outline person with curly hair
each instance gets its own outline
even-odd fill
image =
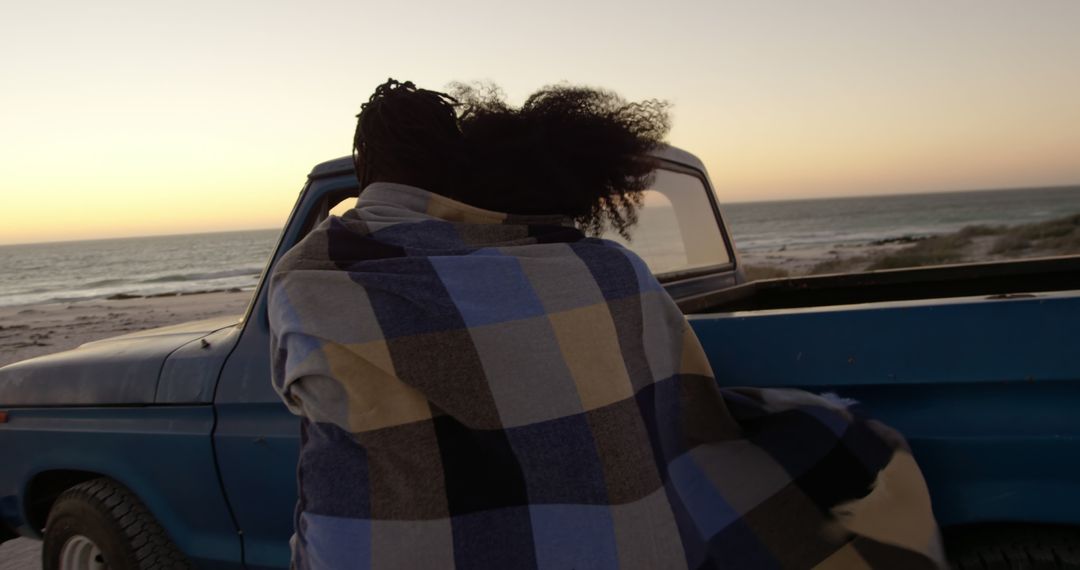
[[[608,91],[574,86],[546,87],[513,108],[494,90],[459,85],[451,96],[392,80],[378,87],[358,116],[353,156],[361,192],[355,208],[325,221],[279,261],[272,276],[269,308],[275,389],[302,421],[293,563],[296,568],[905,568],[941,568],[940,545],[924,482],[901,436],[881,424],[865,420],[835,400],[794,390],[720,389],[693,329],[639,256],[615,243],[594,236],[610,230],[628,237],[657,164],[652,157],[669,128],[667,105],[660,101],[628,102]]]
[[[497,88],[456,84],[452,96],[392,80],[378,87],[359,115],[354,142],[354,158],[361,188],[380,180],[412,185],[484,209],[522,215],[558,213],[571,219],[590,234],[600,235],[607,227],[627,237],[629,228],[636,223],[643,192],[650,186],[656,164],[649,153],[660,147],[670,126],[666,102],[653,100],[629,104],[611,91],[573,86],[550,86],[535,92],[518,110],[507,106]]]

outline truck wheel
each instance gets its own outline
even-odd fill
[[[102,478],[85,482],[68,489],[57,498],[49,513],[45,530],[42,554],[43,570],[100,570],[187,569],[191,566],[147,509],[132,493],[110,479]]]
[[[945,538],[950,562],[955,570],[1028,570],[1080,570],[1080,529],[1068,527],[995,525],[988,527],[961,529],[951,532],[946,531]]]

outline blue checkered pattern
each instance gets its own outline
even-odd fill
[[[376,183],[365,190],[356,209],[322,224],[281,260],[272,279],[270,309],[275,386],[288,406],[303,418],[294,563],[298,568],[932,568],[940,565],[940,547],[923,480],[900,436],[825,399],[801,392],[718,388],[704,354],[681,313],[635,254],[611,242],[586,237],[559,218],[529,218],[479,210],[412,187]]]

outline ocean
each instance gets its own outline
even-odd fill
[[[74,301],[124,295],[165,295],[203,291],[253,288],[279,234],[279,229],[251,231],[0,246],[0,306]],[[1080,212],[1080,187],[990,191],[723,204],[722,190],[719,196],[737,248],[748,253],[830,247],[865,243],[907,236],[924,236],[951,232],[974,224],[1009,225],[1041,221]]]
[[[0,306],[76,301],[122,295],[161,295],[204,291],[253,288],[276,242],[279,230],[250,231],[0,246]]]

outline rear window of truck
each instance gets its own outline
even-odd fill
[[[708,194],[709,190],[701,178],[691,174],[664,169],[659,169],[651,188],[646,190],[638,223],[630,229],[630,239],[626,240],[613,231],[606,232],[602,237],[623,244],[643,258],[654,274],[674,273],[727,264],[731,261],[723,234]],[[339,216],[355,205],[355,197],[350,197],[335,205],[328,213]]]
[[[651,188],[645,192],[643,207],[639,212],[639,223],[630,229],[630,241],[612,231],[602,237],[625,245],[644,259],[654,274],[679,272],[726,264],[731,261],[722,231],[708,194],[709,190],[699,177],[687,173],[659,169]]]

